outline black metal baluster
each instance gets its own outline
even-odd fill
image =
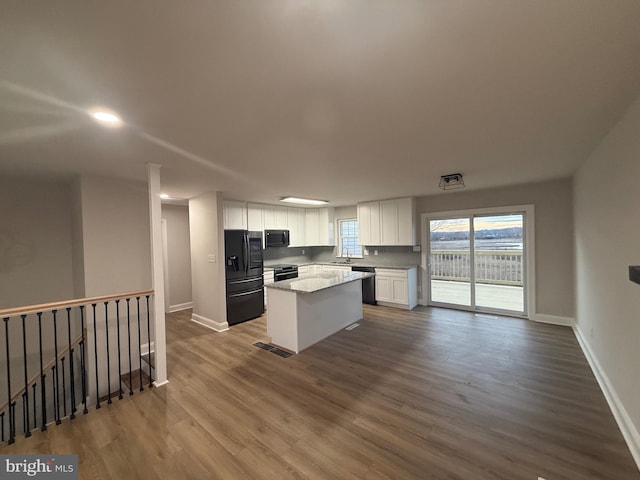
[[[42,336],[42,326],[41,322],[42,318],[42,312],[37,312],[38,319],[39,337],[39,352],[40,368],[41,390],[41,399],[42,421],[41,431],[45,431],[47,428],[46,403],[46,383],[45,385],[46,376],[43,369],[43,359]]]
[[[55,407],[54,411],[55,417],[55,422],[57,426],[61,423],[60,414],[59,386],[59,378],[58,355],[57,328],[57,310],[52,310],[53,317],[54,331],[54,345],[55,363],[54,378],[56,387],[55,390],[55,399],[54,403]]]
[[[139,381],[140,385],[139,390],[142,391],[144,390],[142,378],[142,356],[141,339],[140,316],[140,296],[136,297],[137,307],[137,322],[138,332],[139,354]]]
[[[7,372],[7,394],[9,409],[9,438],[8,443],[11,444],[15,442],[13,434],[13,422],[11,412],[11,374],[10,363],[9,340],[9,334],[8,323],[11,317],[4,317],[3,319],[5,323],[5,336],[6,350]]]
[[[29,426],[30,422],[29,415],[28,373],[27,359],[26,338],[26,320],[27,314],[21,315],[22,323],[23,348],[24,368],[24,380],[25,384],[24,399],[26,403],[25,409],[23,414],[25,423],[25,437],[31,437],[31,432]],[[34,401],[35,403],[35,396]]]
[[[0,441],[3,442],[4,442],[5,438],[4,427],[4,419],[5,413],[4,411],[0,413]]]
[[[100,402],[100,398],[98,378],[98,363],[97,340],[97,331],[96,312],[96,308],[97,304],[93,303],[92,305],[93,313],[94,346],[95,366],[96,393],[96,409],[101,408]]]
[[[70,409],[71,411],[70,418],[72,421],[75,417],[76,404],[75,399],[75,390],[74,367],[74,350],[71,345],[71,321],[70,314],[71,308],[67,306],[68,339],[69,361],[70,385]]]
[[[32,384],[33,392],[33,417],[34,421],[33,430],[37,429],[37,418],[36,393],[36,389],[37,383]]]
[[[86,381],[85,348],[85,337],[84,314],[84,306],[80,306],[81,322],[81,339],[80,343],[81,359],[81,378],[82,400],[84,406],[83,410],[83,414],[88,414],[87,402]]]
[[[149,368],[149,388],[153,387],[152,386],[152,359],[151,348],[150,325],[150,317],[149,302],[150,296],[146,294],[147,317],[147,328],[148,338],[147,336],[148,343],[148,347],[147,349],[149,358],[148,362]]]
[[[63,418],[66,418],[67,414],[66,401],[66,389],[65,368],[64,366],[65,362],[65,356],[61,357],[62,380],[62,389],[63,395],[62,393],[63,414]]]
[[[22,397],[23,405],[23,432],[26,438],[27,437],[26,433],[30,431],[29,426],[26,420],[27,420],[28,412],[28,405],[26,402],[26,392],[23,392],[21,396]]]
[[[58,409],[58,403],[57,396],[58,398],[57,389],[57,385],[56,378],[57,374],[56,369],[57,371],[56,365],[53,365],[51,370],[52,376],[51,378],[52,382],[52,391],[54,414],[54,418],[57,414],[55,413]],[[58,424],[57,417],[56,418],[56,424]]]
[[[134,394],[133,390],[132,377],[132,371],[131,350],[131,346],[130,323],[130,298],[126,298],[127,308],[127,326],[128,348],[129,372],[129,394],[130,396]]]
[[[10,416],[10,420],[9,424],[10,428],[9,434],[10,436],[8,444],[9,443],[10,444],[15,442],[16,424],[15,416],[15,412],[16,402],[14,401],[10,406],[9,414]]]
[[[119,384],[119,393],[118,397],[120,400],[123,398],[122,391],[122,383],[121,360],[121,356],[120,333],[120,324],[119,309],[119,305],[120,299],[115,300],[116,306],[117,335],[118,366]]]
[[[108,392],[108,396],[107,403],[110,404],[112,403],[110,386],[111,386],[110,379],[110,358],[109,339],[109,335],[108,312],[108,302],[106,301],[104,302],[105,310],[105,328],[106,344],[107,364]]]

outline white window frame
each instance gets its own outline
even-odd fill
[[[346,258],[346,255],[343,256],[343,252],[344,250],[343,245],[343,241],[341,223],[354,221],[358,227],[358,242],[360,241],[359,232],[359,224],[357,218],[341,218],[337,220],[337,232],[338,240],[337,244],[338,250],[336,257],[339,258]],[[359,245],[360,249],[360,254],[354,254],[353,252],[349,252],[348,255],[349,258],[363,258],[363,251],[364,249],[362,245]]]

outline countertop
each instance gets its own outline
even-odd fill
[[[382,269],[392,269],[407,270],[418,267],[418,265],[375,265],[359,262],[343,263],[345,262],[309,262],[305,263],[291,263],[299,267],[303,266],[316,265],[339,266],[348,267],[354,266],[361,267],[370,267]],[[266,264],[263,269],[266,270],[272,271],[274,268]]]
[[[265,287],[270,288],[301,293],[311,293],[337,286],[347,283],[360,280],[374,276],[376,274],[364,272],[339,271],[329,272],[314,275],[307,275],[296,278],[281,281],[265,285]]]

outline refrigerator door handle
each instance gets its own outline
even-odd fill
[[[248,235],[244,235],[243,238],[244,260],[244,267],[245,275],[247,275],[248,274],[250,258],[249,260],[249,239]]]
[[[260,288],[258,289],[246,292],[236,294],[228,295],[229,298],[241,297],[243,296],[255,294],[260,292],[264,289]]]

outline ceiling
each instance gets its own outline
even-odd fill
[[[271,203],[290,195],[330,200],[334,206],[397,196],[436,194],[440,175],[461,172],[469,190],[571,176],[640,92],[640,3],[636,0],[395,0],[193,0],[79,1],[32,2],[4,0],[0,20],[0,174],[57,177],[88,173],[145,181],[147,162],[162,164],[162,190],[175,197],[188,198],[207,191],[223,191],[226,197]],[[127,126],[108,130],[91,121],[84,109],[98,105],[110,107],[121,115]]]

